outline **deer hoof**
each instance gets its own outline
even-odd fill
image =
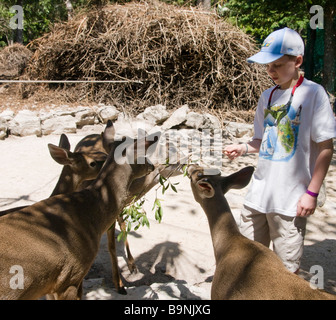
[[[125,288],[123,287],[119,287],[121,288],[117,288],[119,289],[117,290],[119,294],[123,295],[127,295],[127,292]]]
[[[137,269],[136,264],[133,262],[129,262],[128,264],[128,268],[131,274],[134,274],[132,273],[136,274],[138,270]]]

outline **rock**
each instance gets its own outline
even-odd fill
[[[132,119],[129,115],[124,113],[125,112],[122,112],[118,113],[116,120],[117,121],[120,123],[125,123],[130,124],[132,121]]]
[[[41,111],[39,114],[39,116],[42,124],[45,120],[53,118],[54,116],[53,112],[45,111]]]
[[[189,112],[187,116],[187,120],[185,124],[188,128],[189,127],[199,130],[209,129],[212,131],[216,129],[220,129],[221,125],[219,119],[213,115],[209,114],[210,113],[201,114],[194,112]]]
[[[44,120],[42,123],[42,133],[43,135],[47,135],[53,133],[53,134],[72,133],[76,133],[77,128],[76,121],[75,117],[74,117],[70,115],[67,115],[63,116],[58,116]]]
[[[68,106],[65,105],[61,107],[49,112],[41,112],[40,116],[42,123],[42,134],[47,135],[52,133],[56,134],[67,133],[76,133],[77,128],[82,128],[83,126],[95,124],[96,117],[96,113],[92,108],[80,106],[75,109],[72,109]]]
[[[71,116],[75,116],[75,110],[71,108],[67,105],[63,105],[53,110],[52,113],[54,116],[58,116],[59,117],[71,115]]]
[[[13,119],[15,115],[13,111],[8,109],[4,110],[1,114],[0,112],[0,119],[2,119],[8,122],[12,120]]]
[[[196,129],[200,129],[204,122],[204,116],[198,113],[191,111],[193,112],[189,112],[188,114],[186,123],[185,123],[187,127],[190,127]]]
[[[221,124],[218,118],[212,114],[206,113],[204,115],[204,121],[201,127],[199,128],[204,129],[209,129],[213,130],[215,129],[219,129],[221,128]]]
[[[97,112],[97,116],[99,121],[105,124],[108,120],[112,120],[113,121],[117,119],[120,112],[113,106],[102,106],[98,108]]]
[[[8,109],[0,113],[0,140],[6,139],[4,138],[7,137],[7,134],[9,126],[10,121],[12,121],[14,117],[14,112]]]
[[[78,128],[81,128],[86,125],[92,125],[95,123],[96,115],[95,111],[88,107],[80,107],[76,109],[75,114],[75,118],[76,124]]]
[[[19,136],[23,136],[34,135],[41,136],[42,132],[41,131],[41,121],[39,117],[34,112],[27,110],[22,110],[18,112],[18,113],[10,122],[9,129],[11,134]]]
[[[245,135],[252,136],[253,136],[253,125],[251,124],[242,123],[232,122],[226,122],[224,126],[225,126],[225,129],[228,134],[236,138],[241,138],[245,136]]]
[[[159,125],[169,118],[169,114],[164,105],[158,104],[159,105],[149,107],[145,109],[145,111],[139,114],[136,118],[142,120],[148,121],[154,125]]]
[[[167,130],[182,124],[187,121],[187,116],[189,109],[188,105],[183,105],[183,106],[173,112],[171,116],[164,122],[162,126],[162,130]]]
[[[0,140],[3,140],[7,135],[7,123],[4,119],[0,118]]]

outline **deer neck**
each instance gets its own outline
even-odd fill
[[[106,162],[106,170],[102,170],[95,181],[87,188],[95,193],[98,200],[100,210],[102,214],[102,228],[106,231],[115,221],[118,215],[126,204],[129,194],[128,190],[132,180],[132,168],[128,165],[120,165],[113,163],[107,166]]]
[[[240,235],[239,230],[229,207],[229,205],[223,194],[221,190],[217,190],[213,198],[207,198],[203,199],[201,205],[207,217],[210,229],[214,250],[215,258],[217,262],[221,256],[230,248],[230,244],[235,236]]]
[[[78,186],[80,182],[78,177],[72,170],[68,165],[67,165],[63,167],[60,177],[51,195],[52,196],[60,194],[65,194],[74,192]]]

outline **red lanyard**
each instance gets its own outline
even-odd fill
[[[287,104],[285,105],[291,104],[294,93],[297,87],[299,87],[302,83],[304,79],[303,75],[300,75],[300,77],[296,84],[294,86],[292,90],[290,98]],[[271,105],[271,101],[273,94],[276,89],[280,88],[280,87],[278,84],[271,92],[270,96],[269,97],[268,104],[267,108],[269,109]]]

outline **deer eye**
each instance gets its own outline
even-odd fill
[[[90,162],[89,166],[90,164],[90,167],[94,168],[96,166],[96,162]]]

